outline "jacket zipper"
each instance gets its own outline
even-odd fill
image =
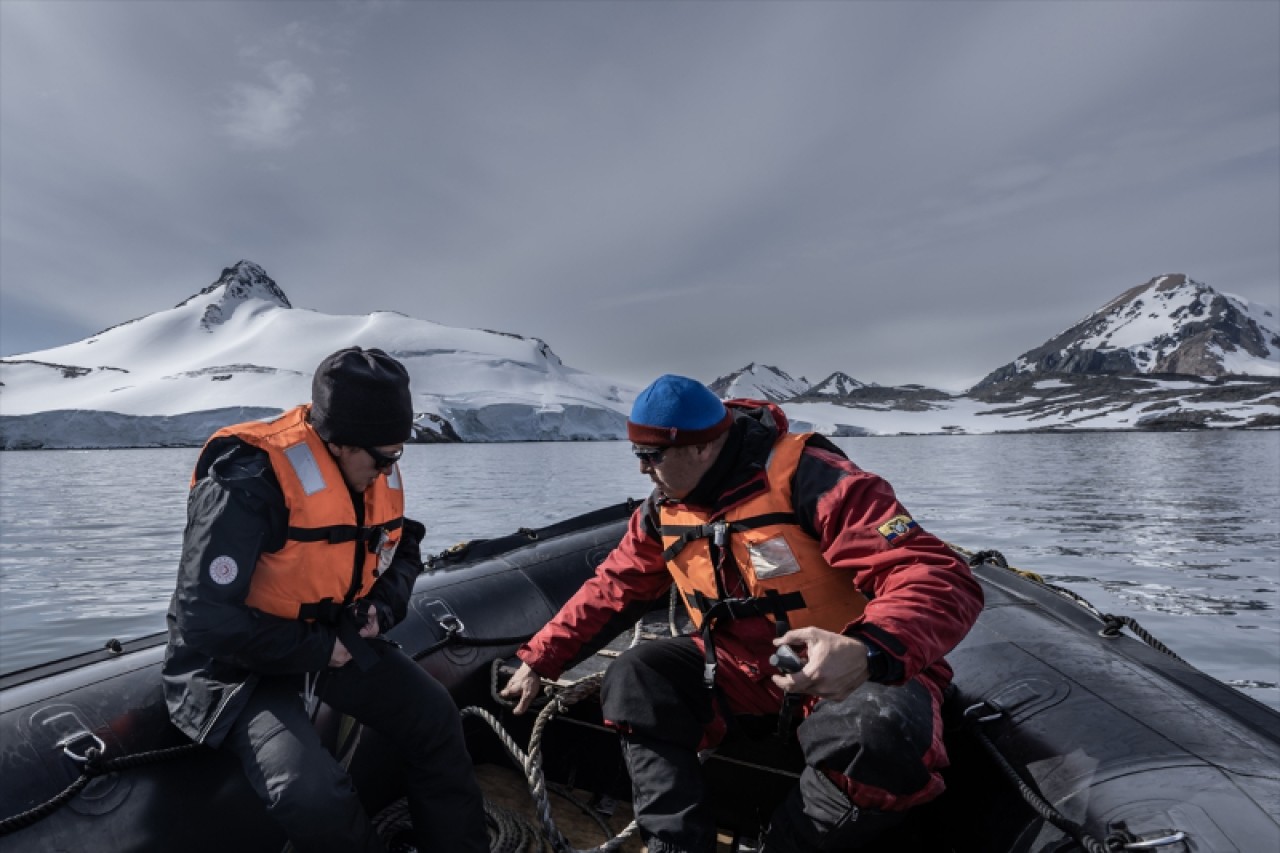
[[[228,704],[238,693],[245,686],[245,682],[240,682],[228,693],[224,697],[219,703],[213,714],[198,733],[197,742],[203,743],[207,737],[210,730],[222,714]]]

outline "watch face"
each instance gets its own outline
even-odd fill
[[[887,661],[882,651],[868,644],[867,647],[867,656],[868,674],[869,680],[876,681],[883,677],[887,671]]]

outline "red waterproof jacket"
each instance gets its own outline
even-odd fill
[[[870,600],[861,614],[852,617],[843,632],[878,646],[891,660],[886,683],[901,683],[918,676],[934,696],[936,709],[953,672],[942,657],[964,638],[984,604],[981,589],[966,565],[946,545],[913,521],[886,481],[857,467],[825,438],[810,438],[791,482],[792,505],[804,529],[818,541],[823,556],[833,568],[847,570],[852,584]],[[618,617],[631,603],[660,600],[672,585],[658,529],[657,508],[664,498],[656,492],[633,515],[622,541],[550,622],[517,655],[543,677],[555,678],[604,631],[621,627]],[[730,442],[713,468],[685,501],[718,515],[768,487],[764,471],[775,440],[787,432],[787,419],[779,407],[759,401],[730,401],[736,415]],[[774,633],[766,619],[744,619],[717,627],[715,637],[722,667],[727,659],[747,676],[725,697],[739,713],[776,713],[782,696],[769,677],[776,671],[768,664]]]

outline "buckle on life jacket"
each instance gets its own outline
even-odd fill
[[[793,512],[777,512],[731,521],[721,518],[709,523],[689,526],[671,525],[662,526],[660,531],[663,538],[673,537],[675,541],[663,551],[663,558],[668,563],[672,563],[691,542],[701,539],[708,539],[717,547],[725,547],[728,541],[728,532],[739,533],[772,525],[795,525],[799,523],[798,516]]]
[[[711,621],[723,619],[738,619],[762,616],[772,616],[780,627],[789,624],[785,614],[790,611],[802,609],[807,606],[802,593],[798,591],[782,594],[770,589],[762,596],[736,598],[714,599],[697,590],[693,590],[692,603],[699,611],[703,618],[704,625]]]
[[[367,526],[344,525],[340,524],[314,528],[288,527],[288,536],[290,540],[302,542],[324,542],[334,545],[357,541],[366,543],[371,552],[375,550],[380,539],[403,526],[404,520],[401,516],[381,524]]]
[[[297,619],[312,620],[327,625],[337,625],[343,616],[344,605],[330,597],[320,601],[300,604]]]

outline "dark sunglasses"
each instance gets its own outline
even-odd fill
[[[642,462],[644,462],[652,466],[657,466],[663,462],[667,448],[638,448],[633,446],[632,451],[633,455]]]
[[[372,447],[362,447],[361,449],[370,456],[376,469],[381,471],[388,470],[400,460],[404,452],[403,448],[391,455],[385,454]]]

